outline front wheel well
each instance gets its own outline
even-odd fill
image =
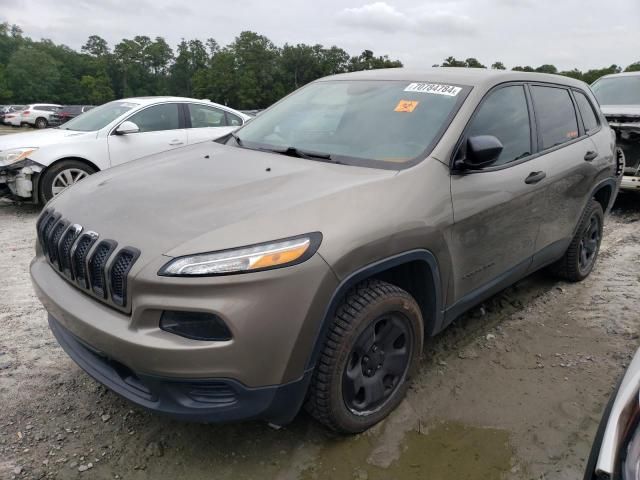
[[[38,178],[34,189],[33,196],[34,201],[38,201],[41,197],[40,193],[42,190],[42,183],[45,173],[51,168],[61,163],[62,162],[71,160],[81,162],[89,167],[94,170],[94,173],[101,170],[92,162],[84,158],[80,157],[69,156],[61,158],[55,161],[51,164],[47,166],[38,174]]]
[[[392,284],[408,292],[416,301],[420,307],[422,313],[425,333],[431,335],[436,327],[437,317],[437,291],[430,265],[423,261],[419,260],[415,260],[397,265],[376,273],[369,278],[374,279],[378,279]]]

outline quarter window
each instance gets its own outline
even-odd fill
[[[191,123],[192,128],[221,127],[227,126],[227,122],[225,116],[225,112],[216,108],[208,106],[195,104],[189,104],[188,106]]]
[[[531,154],[531,138],[528,108],[523,86],[515,85],[501,88],[493,92],[483,101],[468,130],[468,137],[480,135],[492,135],[499,139],[503,145],[503,149],[498,159],[492,165],[502,165],[527,156]]]
[[[574,94],[584,125],[586,133],[590,133],[598,128],[599,125],[598,120],[591,103],[587,97],[584,93],[578,91],[574,91]]]
[[[242,126],[243,122],[241,118],[235,115],[228,112],[225,114],[227,115],[228,123],[231,126]]]
[[[537,86],[532,86],[531,89],[536,115],[536,121],[542,136],[543,149],[547,149],[571,141],[579,136],[578,127],[575,110],[570,96],[568,90],[561,88]]]
[[[160,104],[145,109],[135,114],[128,119],[137,125],[140,133],[158,131],[178,129],[180,128],[178,104]]]

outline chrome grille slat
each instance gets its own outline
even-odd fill
[[[140,255],[140,250],[129,246],[118,249],[115,240],[99,240],[98,233],[84,230],[80,224],[73,224],[51,209],[46,209],[41,215],[36,224],[38,241],[44,255],[52,266],[65,277],[79,287],[92,293],[104,302],[122,308],[127,306],[127,288],[129,272]]]

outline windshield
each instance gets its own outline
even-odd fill
[[[325,81],[312,84],[301,89],[278,104],[253,119],[236,134],[242,147],[258,149],[271,149],[306,158],[329,159],[336,162],[378,167],[394,168],[423,156],[433,145],[444,131],[468,92],[470,87],[402,81]]]
[[[592,89],[601,106],[602,105],[640,105],[640,75],[636,76],[627,76],[604,78],[600,79],[592,85]]]
[[[68,130],[79,131],[95,131],[104,127],[120,116],[133,108],[138,106],[138,104],[124,101],[114,101],[92,109],[82,114],[67,122],[60,128]]]

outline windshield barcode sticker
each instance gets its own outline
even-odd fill
[[[450,96],[456,96],[463,89],[457,86],[440,84],[424,83],[411,83],[403,90],[406,92],[412,92],[427,93]]]

